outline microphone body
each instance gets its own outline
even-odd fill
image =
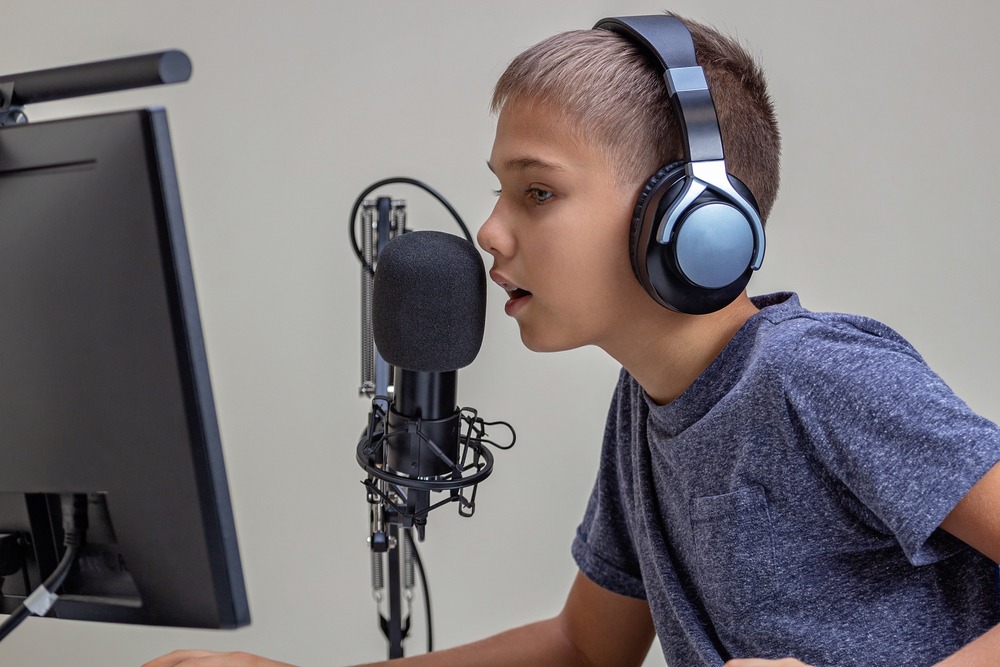
[[[386,362],[394,368],[393,395],[380,436],[383,446],[371,453],[380,460],[369,460],[369,469],[381,469],[390,479],[389,487],[400,503],[395,509],[402,524],[416,526],[421,537],[430,505],[430,494],[435,482],[462,481],[462,415],[457,403],[457,370],[471,363],[481,347],[485,324],[486,276],[482,259],[472,243],[453,235],[434,231],[405,232],[387,244],[380,255],[374,275],[372,321],[375,346]]]
[[[459,455],[460,412],[457,406],[457,371],[431,372],[396,368],[394,397],[388,415],[389,436],[386,465],[390,471],[416,478],[434,478],[451,472],[451,468],[435,454],[429,443],[433,443],[449,460],[456,461]],[[419,434],[409,429],[411,423],[419,423]]]

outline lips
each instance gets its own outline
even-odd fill
[[[492,280],[505,290],[509,298],[505,306],[505,312],[509,315],[513,315],[518,305],[525,302],[526,298],[532,296],[531,292],[517,285],[495,271],[491,271],[490,276]]]
[[[490,274],[491,279],[507,292],[508,295],[512,298],[518,298],[530,295],[531,292],[520,287],[507,279],[498,273],[491,271]]]

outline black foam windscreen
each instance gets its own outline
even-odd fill
[[[380,252],[374,277],[372,317],[374,340],[379,353],[390,365],[408,370],[436,372],[451,371],[469,365],[475,358],[481,346],[485,327],[486,277],[482,259],[473,245],[459,236],[433,231],[416,231],[403,234],[389,242]]]

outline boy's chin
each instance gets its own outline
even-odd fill
[[[563,337],[540,335],[521,326],[520,331],[520,335],[522,343],[527,349],[533,352],[546,353],[566,351],[578,348],[584,346],[580,342],[567,339]]]

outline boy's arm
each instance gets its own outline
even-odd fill
[[[941,528],[973,547],[1000,565],[1000,462],[977,483],[942,522]],[[950,657],[939,663],[939,667],[968,667],[996,665],[996,657],[1000,654],[1000,626],[997,626]]]
[[[481,641],[451,649],[385,663],[374,663],[368,666],[383,665],[414,667],[482,667],[516,665],[603,667],[636,667],[642,663],[655,635],[650,611],[646,601],[626,597],[607,591],[578,573],[563,610],[554,618],[517,628]],[[148,663],[145,667],[292,667],[244,653],[227,654],[201,651],[178,651]]]
[[[374,663],[365,667],[384,665],[414,667],[484,667],[518,665],[601,667],[621,667],[641,665],[655,636],[651,615],[647,602],[623,596],[607,591],[578,573],[563,609],[557,617],[517,628],[477,642],[446,650],[388,663]]]

